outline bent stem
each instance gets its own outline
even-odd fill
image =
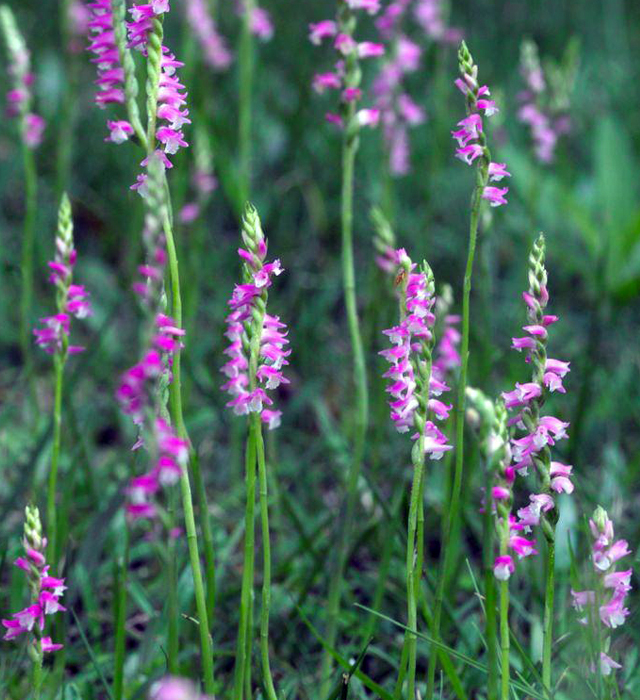
[[[188,470],[183,470],[180,478],[181,492],[190,562],[193,580],[199,631],[205,692],[212,695],[214,691],[214,677],[212,641],[209,629],[206,601],[200,563],[198,540],[195,522],[192,496]],[[182,326],[182,310],[178,262],[171,224],[167,215],[164,224],[170,275],[172,306],[172,315],[178,328]],[[173,379],[169,388],[169,402],[172,421],[180,438],[188,441],[188,436],[182,413],[181,381],[180,366],[181,353],[179,347],[174,354],[172,369]]]
[[[464,457],[464,426],[467,373],[469,350],[469,327],[471,282],[476,246],[479,218],[482,201],[482,194],[488,179],[488,163],[483,160],[478,166],[476,174],[476,184],[472,199],[469,234],[469,245],[463,287],[461,361],[456,410],[456,458],[453,485],[443,534],[442,549],[442,561],[438,573],[435,604],[431,630],[431,637],[439,642],[445,578],[450,564],[450,553],[452,549],[449,545],[453,523],[457,522],[460,503]],[[429,660],[426,699],[433,700],[438,653],[432,650]]]
[[[245,457],[246,482],[245,538],[239,626],[237,640],[236,663],[234,677],[234,700],[242,700],[244,683],[247,672],[247,667],[251,662],[251,635],[250,631],[253,594],[253,589],[255,510],[256,438],[254,429],[250,426],[247,442]]]
[[[33,292],[33,275],[35,228],[37,203],[37,176],[34,152],[24,141],[22,145],[25,183],[25,213],[22,246],[21,271],[22,283],[20,331],[21,347],[26,376],[29,384],[32,404],[35,410],[36,404],[36,396],[33,373],[33,361],[30,329]]]
[[[61,426],[63,383],[63,374],[65,362],[66,348],[54,355],[54,370],[55,382],[53,416],[53,438],[47,497],[47,519],[49,530],[49,554],[52,570],[57,573],[58,554],[60,550],[58,536],[56,500],[61,436]]]
[[[264,445],[260,415],[254,412],[251,417],[254,432],[256,436],[259,479],[259,489],[261,524],[263,552],[263,577],[261,617],[260,622],[260,641],[263,678],[269,700],[277,700],[277,695],[275,691],[270,668],[269,655],[269,619],[271,595],[271,559],[268,502],[268,489],[267,474]]]
[[[555,540],[547,538],[546,580],[545,601],[543,624],[543,655],[542,678],[545,692],[551,700],[553,696],[551,681],[551,658],[553,639],[554,594],[555,562]]]
[[[353,524],[357,493],[357,486],[364,454],[368,411],[368,392],[365,359],[357,310],[353,248],[353,195],[355,158],[358,146],[358,136],[346,129],[343,141],[342,166],[342,267],[345,303],[352,350],[355,384],[355,409],[353,457],[348,472],[345,516],[338,534],[337,555],[337,565],[330,585],[327,614],[328,618],[326,638],[327,648],[331,649],[335,646],[344,572],[348,550],[348,545]],[[321,671],[322,683],[320,695],[324,697],[328,695],[332,686],[331,672],[333,664],[332,656],[325,650]],[[353,123],[355,116],[355,103],[350,103],[346,123]]]

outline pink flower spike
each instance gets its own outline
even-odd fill
[[[380,112],[378,109],[368,108],[370,109],[362,109],[358,111],[356,117],[360,126],[366,126],[375,127],[379,124]]]
[[[63,644],[53,643],[50,637],[42,637],[40,641],[41,649],[43,653],[47,653],[59,650],[63,648]]]
[[[492,207],[495,207],[507,204],[505,197],[509,190],[508,188],[500,188],[488,186],[483,189],[482,198],[488,201]]]
[[[366,58],[383,56],[385,52],[384,44],[379,43],[369,42],[360,42],[357,46],[357,50],[359,58]]]
[[[309,40],[316,45],[320,45],[324,39],[334,37],[337,33],[337,26],[335,21],[331,20],[324,20],[314,24],[309,24]]]
[[[501,180],[505,177],[511,177],[511,175],[506,169],[506,163],[497,163],[491,162],[488,169],[489,181],[496,182]]]
[[[515,568],[511,555],[497,556],[494,563],[494,576],[499,580],[504,581],[508,580],[515,569]]]

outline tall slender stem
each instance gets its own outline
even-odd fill
[[[553,640],[554,595],[555,563],[555,541],[547,538],[546,580],[545,593],[545,602],[543,624],[543,655],[542,678],[545,690],[549,698],[553,698],[553,693],[551,683],[551,659]]]
[[[194,515],[192,494],[188,470],[183,470],[180,480],[182,500],[189,553],[199,627],[205,693],[214,694],[214,677],[212,643],[209,627],[205,593],[200,563],[198,541]],[[172,228],[167,215],[164,225],[170,274],[172,305],[172,315],[178,327],[182,325],[182,310],[178,262]],[[169,400],[171,417],[180,438],[188,440],[188,436],[184,422],[182,410],[180,349],[174,352],[172,368],[173,379],[170,385],[170,395]]]
[[[408,637],[408,668],[407,672],[408,692],[408,697],[412,699],[416,697],[415,692],[416,659],[417,653],[417,638],[415,634],[410,634],[417,632],[417,595],[420,587],[415,578],[420,576],[421,568],[418,568],[418,561],[422,559],[420,551],[416,552],[416,530],[419,518],[419,512],[422,508],[421,497],[423,488],[425,459],[424,454],[424,438],[421,434],[418,445],[418,454],[414,462],[414,471],[407,531],[406,572],[408,619],[407,625],[410,631]]]
[[[36,398],[33,376],[33,358],[31,346],[31,317],[33,293],[33,276],[35,229],[37,205],[37,176],[35,158],[33,149],[23,142],[22,146],[25,183],[25,213],[22,246],[21,273],[22,279],[20,335],[21,346],[26,375],[29,383],[32,402],[35,408]]]
[[[191,471],[195,485],[198,507],[198,511],[203,540],[203,547],[205,563],[205,569],[206,597],[209,629],[212,625],[214,617],[216,592],[215,567],[215,555],[212,531],[204,481],[197,452],[194,447],[191,452],[190,459]]]
[[[254,60],[254,42],[252,28],[252,20],[254,8],[254,0],[243,0],[243,18],[239,52],[239,113],[238,117],[239,137],[239,181],[240,201],[243,205],[250,197],[251,184],[252,130],[252,107]]]
[[[487,665],[488,669],[487,684],[487,700],[498,700],[498,658],[496,624],[496,582],[493,569],[494,559],[494,519],[492,510],[488,495],[483,520],[483,560],[485,591],[485,634],[487,645]],[[491,466],[487,462],[485,472],[485,493],[490,495],[493,484],[493,477]]]
[[[510,650],[509,623],[509,584],[507,579],[500,582],[500,620],[501,654],[502,675],[501,684],[501,700],[509,700],[510,668],[509,654]]]
[[[243,690],[247,664],[251,663],[250,647],[247,643],[250,613],[252,607],[253,589],[255,510],[256,444],[255,430],[250,425],[245,456],[246,482],[245,538],[239,627],[238,631],[233,700],[243,700]]]
[[[263,580],[261,604],[260,633],[260,642],[263,678],[269,700],[278,700],[271,674],[269,656],[269,619],[271,595],[271,555],[268,504],[268,486],[265,453],[261,422],[259,414],[253,413],[251,418],[256,436],[259,479],[259,492],[263,555]]]
[[[127,599],[127,576],[129,561],[129,535],[128,528],[125,522],[124,551],[117,564],[116,579],[117,586],[116,590],[115,631],[114,665],[113,688],[114,700],[122,700],[124,685],[124,666],[126,642],[126,621]]]
[[[358,135],[353,133],[345,133],[342,151],[342,204],[341,208],[342,230],[342,268],[345,303],[352,350],[355,384],[355,401],[353,454],[348,473],[345,515],[338,535],[337,554],[337,565],[330,585],[327,615],[328,619],[326,638],[329,649],[335,645],[340,604],[349,541],[354,519],[358,483],[364,452],[368,415],[368,392],[365,360],[357,309],[353,248],[353,194],[355,158],[358,146]],[[322,678],[321,697],[328,695],[331,685],[332,656],[325,651],[321,672]],[[347,123],[353,123],[356,105],[350,102]]]
[[[456,458],[453,485],[443,534],[441,566],[439,567],[434,612],[432,623],[431,635],[434,640],[439,640],[445,581],[450,562],[450,550],[449,543],[453,523],[457,521],[460,503],[464,458],[464,425],[468,359],[469,353],[469,328],[471,283],[483,189],[486,185],[488,163],[480,163],[476,172],[476,184],[472,200],[470,221],[468,254],[465,271],[463,289],[461,353],[461,361],[456,410]],[[429,660],[426,699],[432,700],[434,691],[436,666],[438,657],[436,650],[432,648]]]
[[[62,353],[58,352],[54,355],[54,369],[55,381],[53,415],[53,438],[51,460],[49,475],[47,497],[47,519],[49,531],[49,558],[53,572],[57,572],[57,556],[59,551],[56,502],[61,436],[62,397],[63,389],[63,375],[65,359]]]
[[[167,573],[167,598],[168,620],[168,635],[167,664],[169,673],[176,675],[178,669],[179,633],[179,613],[178,604],[177,581],[176,540],[172,531],[175,524],[176,496],[175,490],[171,489],[169,496],[169,518],[167,530],[167,559],[166,563]]]

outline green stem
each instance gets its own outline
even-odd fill
[[[464,460],[464,432],[465,404],[469,347],[469,327],[471,282],[476,246],[479,218],[482,201],[482,193],[486,184],[488,164],[482,163],[477,167],[476,184],[472,200],[469,233],[469,246],[464,278],[462,315],[461,365],[459,379],[456,412],[456,456],[454,478],[449,507],[445,509],[446,521],[442,544],[442,561],[438,574],[435,605],[431,631],[432,639],[439,641],[444,589],[447,571],[450,564],[450,537],[453,524],[458,519]],[[433,649],[429,659],[426,700],[433,700],[436,670],[438,654]]]
[[[117,564],[117,595],[115,622],[114,672],[113,683],[113,694],[114,700],[122,700],[124,685],[124,666],[126,642],[126,621],[127,599],[127,577],[129,561],[129,532],[125,523],[124,552]]]
[[[238,116],[239,136],[239,182],[240,202],[243,203],[249,200],[251,187],[252,127],[251,119],[252,115],[253,78],[254,68],[254,42],[252,28],[252,19],[254,8],[254,0],[244,0],[244,8],[239,50],[239,112]]]
[[[32,677],[33,689],[33,700],[40,700],[42,680],[42,670],[43,656],[41,651],[38,652],[38,658],[33,660],[33,673]],[[36,645],[40,648],[40,642],[38,638]]]
[[[251,638],[249,621],[253,595],[254,542],[255,520],[256,440],[254,431],[250,426],[245,454],[246,484],[245,537],[239,628],[238,627],[237,647],[233,699],[238,700],[243,700],[243,690],[247,664],[251,664]]]
[[[545,602],[543,624],[543,655],[542,678],[545,691],[550,699],[553,698],[551,682],[551,659],[553,640],[554,595],[555,563],[555,541],[547,539],[546,581]]]
[[[169,518],[167,530],[167,560],[166,564],[167,570],[168,632],[167,666],[170,674],[176,675],[178,670],[179,634],[179,613],[177,585],[176,541],[171,531],[175,522],[175,505],[176,497],[175,490],[171,488],[169,496]]]
[[[368,392],[365,360],[357,309],[353,252],[353,204],[354,166],[358,143],[358,134],[345,133],[342,152],[342,200],[341,204],[342,234],[342,268],[345,303],[352,350],[355,382],[355,416],[353,457],[348,472],[345,517],[338,535],[337,554],[337,566],[330,585],[327,614],[328,620],[326,638],[329,649],[335,646],[344,574],[357,497],[357,488],[365,447],[368,410]],[[320,694],[323,698],[330,693],[332,685],[331,675],[333,660],[330,654],[325,650],[321,671],[322,685]],[[350,102],[348,116],[344,123],[350,124],[354,122],[355,104]]]
[[[216,592],[215,567],[215,555],[212,531],[205,487],[197,451],[193,448],[190,459],[191,471],[195,486],[200,524],[203,540],[203,545],[205,564],[205,578],[207,597],[207,607],[209,628],[213,626]]]
[[[483,519],[483,558],[485,589],[485,634],[487,645],[487,665],[488,669],[487,686],[487,700],[498,700],[498,658],[496,624],[496,582],[493,569],[494,559],[494,519],[491,507],[486,507]],[[493,483],[491,469],[487,464],[486,473],[486,493],[490,494]]]
[[[263,680],[269,700],[278,700],[271,674],[269,656],[269,619],[271,595],[271,559],[268,502],[268,487],[265,454],[260,415],[254,412],[251,417],[256,436],[259,479],[259,489],[261,524],[263,552],[263,585],[262,589],[260,631],[260,641],[263,676]]]
[[[25,183],[25,213],[23,233],[21,269],[22,279],[21,314],[20,335],[22,352],[26,375],[29,383],[32,402],[35,408],[36,402],[36,397],[33,373],[33,360],[31,344],[31,317],[33,293],[33,266],[37,201],[37,175],[34,151],[23,142],[22,146]]]
[[[416,531],[420,520],[424,523],[423,505],[421,501],[423,490],[425,457],[424,456],[424,438],[422,434],[416,448],[418,455],[414,462],[414,472],[410,503],[407,532],[406,567],[407,600],[408,610],[408,625],[410,632],[417,632],[417,601],[419,590],[419,580],[422,568],[419,564],[423,558],[419,548],[416,553]],[[408,635],[408,668],[407,672],[408,692],[408,697],[412,699],[416,698],[415,689],[415,684],[417,649],[417,638],[414,633]]]
[[[60,451],[63,381],[63,374],[65,359],[61,353],[55,353],[54,358],[54,368],[55,382],[53,416],[53,439],[50,470],[49,474],[47,498],[47,518],[49,537],[49,558],[54,574],[57,570],[57,553],[60,549],[57,542],[57,516],[56,505],[57,481]]]
[[[509,700],[510,668],[509,654],[510,648],[509,623],[509,585],[508,580],[500,582],[500,626],[502,667],[501,700]]]
[[[209,629],[205,593],[200,563],[198,540],[195,522],[192,496],[188,470],[183,470],[180,480],[186,531],[199,627],[201,652],[205,692],[212,696],[214,692],[214,677],[212,641]],[[182,311],[178,263],[172,229],[167,215],[164,224],[171,284],[172,316],[177,326],[182,327]],[[180,349],[174,352],[172,369],[173,379],[169,387],[170,395],[169,399],[171,418],[180,438],[188,440],[188,436],[184,422],[182,410]]]

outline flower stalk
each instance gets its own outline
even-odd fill
[[[488,200],[493,207],[506,203],[504,196],[509,189],[489,186],[489,181],[497,181],[509,175],[503,164],[493,163],[484,131],[481,113],[488,117],[497,111],[495,103],[487,98],[489,91],[486,86],[479,86],[477,78],[478,68],[463,40],[458,54],[460,75],[456,85],[466,97],[467,117],[457,124],[462,128],[451,133],[458,144],[456,156],[471,166],[476,160],[476,181],[471,201],[468,250],[463,283],[461,342],[461,360],[456,409],[456,434],[455,445],[456,455],[452,488],[443,532],[442,549],[442,563],[439,569],[431,631],[432,638],[439,641],[445,582],[450,565],[450,554],[453,548],[449,546],[453,523],[458,521],[464,461],[464,422],[469,346],[470,298],[472,275],[476,249],[479,220],[483,200]],[[427,700],[433,700],[438,655],[432,650],[429,661],[426,696]]]

